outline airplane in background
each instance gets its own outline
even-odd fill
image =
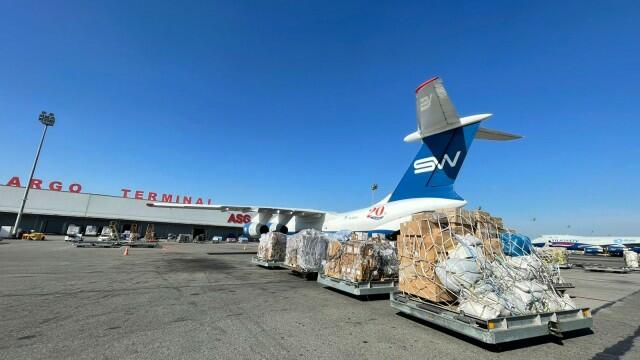
[[[610,247],[616,247],[623,246],[627,247],[640,246],[640,237],[627,237],[605,236],[586,236],[564,235],[543,235],[531,241],[534,246],[540,246],[563,247],[569,250],[581,250],[587,247],[598,246],[605,248]]]
[[[174,204],[149,201],[148,206],[163,208],[179,208],[258,213],[253,222],[244,225],[244,235],[255,238],[266,232],[275,231],[286,233],[312,228],[328,232],[345,230],[381,233],[394,233],[399,231],[400,224],[410,220],[413,214],[447,208],[457,208],[465,205],[466,201],[454,191],[453,186],[474,138],[500,141],[518,139],[520,136],[480,127],[480,123],[488,118],[493,114],[482,114],[460,117],[452,104],[440,78],[435,77],[419,85],[415,91],[416,95],[417,130],[404,138],[405,142],[422,141],[421,147],[393,192],[372,206],[344,213],[338,213],[309,209],[254,206]]]

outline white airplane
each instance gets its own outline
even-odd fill
[[[564,235],[543,235],[531,241],[534,246],[542,246],[563,247],[569,250],[580,250],[586,247],[597,246],[603,247],[616,246],[620,246],[631,247],[640,245],[640,237],[627,237],[605,236],[586,236]]]
[[[490,140],[511,140],[520,138],[520,136],[480,127],[480,122],[489,118],[493,114],[482,114],[463,117],[459,117],[440,79],[436,77],[417,86],[416,94],[417,130],[404,138],[404,142],[422,141],[421,147],[394,191],[379,202],[369,207],[344,213],[305,209],[274,207],[222,205],[199,205],[150,202],[147,206],[171,208],[184,208],[223,211],[250,212],[257,213],[254,221],[245,225],[244,232],[248,237],[257,237],[269,231],[294,232],[309,228],[330,232],[344,230],[383,233],[393,233],[399,231],[400,224],[410,220],[412,215],[421,212],[447,208],[463,207],[467,203],[454,191],[453,186],[472,142],[476,138]]]

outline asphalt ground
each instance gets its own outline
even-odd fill
[[[249,264],[256,245],[220,244],[163,244],[162,249],[131,249],[128,256],[123,256],[123,249],[91,249],[75,248],[63,241],[34,241],[7,240],[0,242],[0,359],[9,359],[364,359],[486,359],[639,359],[640,352],[640,273],[618,274],[587,272],[581,269],[562,271],[564,278],[578,287],[570,291],[579,306],[591,307],[594,315],[594,332],[584,331],[570,334],[563,339],[542,338],[519,342],[498,348],[483,345],[445,330],[396,313],[384,297],[364,301],[320,286],[315,282],[302,279],[285,270],[267,270]]]

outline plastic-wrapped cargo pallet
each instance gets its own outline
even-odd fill
[[[625,265],[626,267],[631,268],[638,268],[639,266],[639,254],[633,251],[624,251],[623,254]]]
[[[544,247],[537,250],[540,257],[543,262],[550,265],[568,265],[568,256],[566,248],[550,247]]]
[[[400,262],[399,279],[399,290],[415,300],[431,302],[486,320],[500,316],[520,315],[568,309],[574,309],[575,305],[568,296],[562,296],[552,288],[552,268],[541,261],[524,237],[515,235],[502,224],[502,220],[482,211],[470,211],[463,209],[452,209],[414,215],[412,221],[402,224],[398,244],[398,254]],[[509,254],[522,256],[508,256],[502,251],[503,247],[509,250]]]
[[[395,246],[388,241],[377,238],[362,240],[357,240],[355,236],[351,240],[343,243],[333,240],[329,242],[327,254],[327,260],[324,266],[324,274],[330,277],[355,282],[374,281],[397,278],[398,271],[396,250]]]
[[[260,259],[267,261],[284,261],[286,253],[287,236],[285,234],[278,232],[268,232],[260,236],[258,249],[257,256]]]
[[[307,272],[315,272],[321,268],[323,262],[326,258],[328,238],[325,234],[320,231],[313,229],[306,229],[288,237],[286,248],[286,252],[284,264],[292,268]]]

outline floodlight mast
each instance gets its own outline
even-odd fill
[[[42,111],[39,116],[39,120],[44,126],[43,132],[41,138],[36,154],[35,158],[28,181],[25,187],[25,191],[23,197],[20,208],[17,214],[16,221],[12,229],[11,235],[15,238],[18,233],[18,228],[20,224],[21,219],[28,196],[32,181],[43,144],[47,132],[48,126],[54,126],[55,122],[55,115],[52,113],[47,113],[44,111]]]

